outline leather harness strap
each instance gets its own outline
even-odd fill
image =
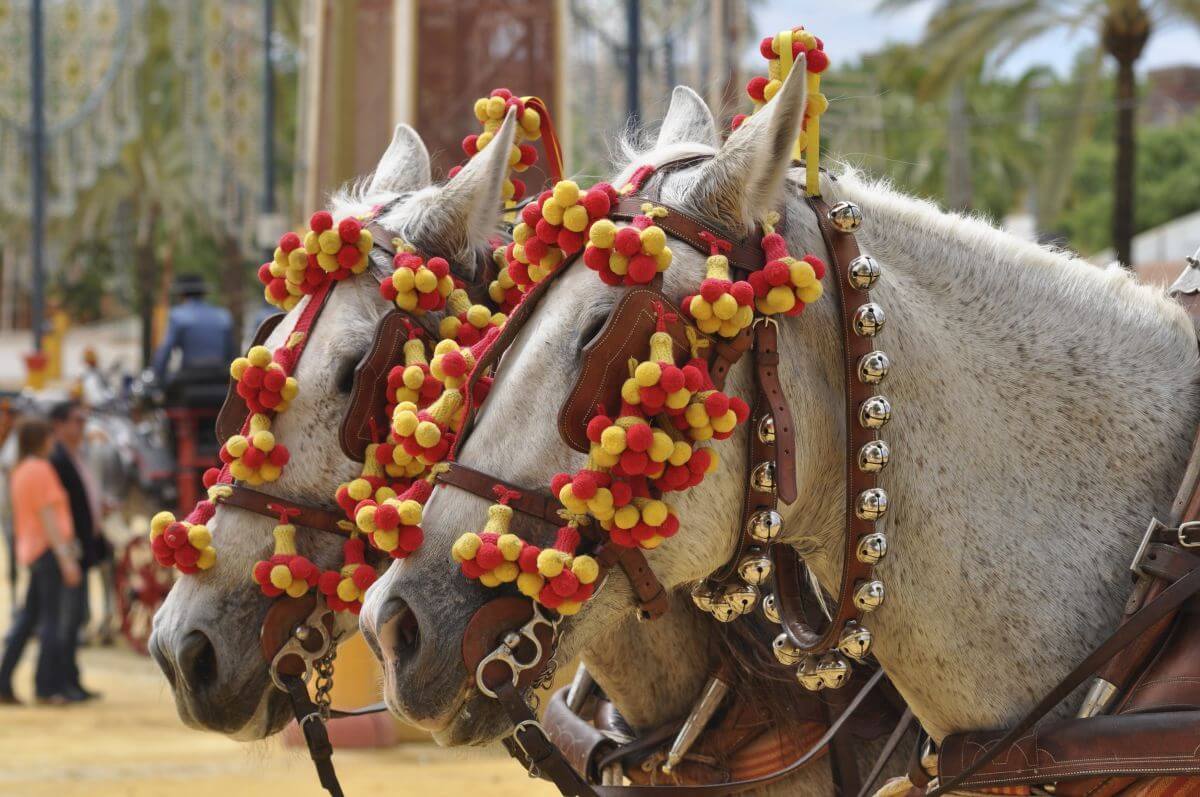
[[[266,517],[274,519],[279,517],[279,512],[270,506],[283,504],[297,511],[289,521],[295,525],[349,538],[353,526],[349,526],[342,513],[309,504],[294,504],[286,499],[260,492],[241,484],[236,483],[229,486],[230,492],[226,496],[219,499],[220,504],[239,508]]]

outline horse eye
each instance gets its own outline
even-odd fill
[[[337,389],[340,394],[349,395],[353,388],[355,373],[361,357],[357,357],[347,360],[342,363],[339,369],[336,383]]]
[[[592,319],[582,330],[577,340],[577,348],[580,353],[588,346],[594,342],[603,329],[607,320],[607,316],[600,316]]]

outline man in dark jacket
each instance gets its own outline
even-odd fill
[[[77,654],[81,630],[87,621],[88,593],[88,569],[109,555],[108,545],[99,528],[103,499],[95,480],[81,456],[87,412],[78,401],[66,401],[52,407],[50,417],[56,441],[50,459],[68,496],[76,538],[80,546],[83,577],[78,587],[68,588],[63,603],[62,634],[62,651],[64,655],[65,695],[70,700],[94,699],[98,694],[85,689],[80,682]]]

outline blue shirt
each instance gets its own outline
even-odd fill
[[[213,306],[199,299],[188,299],[171,309],[166,336],[155,356],[153,366],[156,376],[161,380],[165,378],[167,367],[173,352],[177,349],[181,352],[181,369],[225,366],[234,355],[232,335],[232,317],[226,309]]]

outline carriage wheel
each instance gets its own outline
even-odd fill
[[[154,559],[149,540],[144,536],[139,536],[131,539],[124,548],[115,571],[115,583],[122,633],[132,648],[142,654],[146,654],[154,615],[163,602],[174,581],[174,569],[160,567]]]

